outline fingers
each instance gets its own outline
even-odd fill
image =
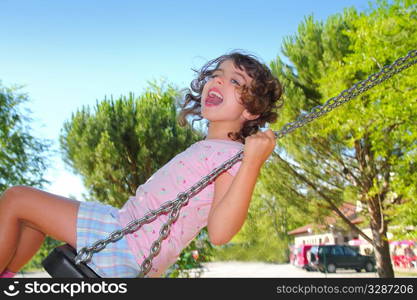
[[[276,138],[274,132],[270,129],[269,129],[265,131],[264,132],[260,131],[247,137],[246,138],[248,142],[250,140],[254,142],[257,141],[265,143],[269,145],[273,148],[276,146]]]
[[[274,132],[270,129],[267,130],[263,132],[261,131],[259,131],[255,134],[252,136],[261,137],[267,137],[267,138],[272,140],[275,141],[276,139]]]
[[[274,140],[276,139],[275,134],[271,129],[269,129],[264,132],[266,135]]]

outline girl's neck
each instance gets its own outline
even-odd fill
[[[225,140],[233,141],[228,135],[229,132],[238,132],[241,130],[241,126],[224,126],[224,124],[217,124],[213,122],[212,122],[208,128],[208,132],[206,138],[206,139]]]
[[[231,131],[229,131],[223,134],[210,134],[210,131],[207,135],[205,139],[208,140],[222,140],[233,141],[230,137],[229,138],[227,134]]]

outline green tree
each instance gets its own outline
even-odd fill
[[[83,107],[73,115],[69,121],[65,122],[60,139],[64,160],[75,172],[81,176],[89,194],[84,196],[89,200],[95,200],[118,207],[122,206],[130,196],[135,195],[137,187],[146,182],[148,178],[175,156],[203,137],[201,133],[189,127],[179,127],[177,120],[177,113],[176,100],[179,96],[179,91],[171,86],[166,87],[151,83],[149,88],[137,99],[132,93],[127,97],[121,97],[116,100],[107,98],[96,104],[94,111],[88,107]],[[191,259],[190,250],[200,249],[200,253],[205,254],[204,259],[209,259],[210,248],[205,241],[203,232],[199,239],[188,246],[183,252],[176,267],[180,270],[174,271],[170,275],[185,275],[187,269],[198,266],[198,262]]]
[[[275,179],[276,189],[288,194],[294,203],[300,202],[309,207],[311,216],[320,218],[323,208],[327,208],[327,212],[334,211],[353,229],[374,245],[379,277],[394,277],[386,233],[392,207],[411,200],[412,189],[405,190],[406,184],[415,181],[416,131],[416,68],[400,73],[388,82],[332,112],[327,116],[293,132],[279,142],[279,150],[273,154],[279,172],[271,172],[267,177]],[[329,17],[325,23],[315,21],[312,17],[308,17],[299,27],[298,34],[287,38],[283,45],[283,52],[291,63],[287,66],[279,58],[270,65],[274,72],[285,84],[285,103],[280,120],[273,128],[277,130],[303,113],[310,111],[316,106],[374,72],[416,47],[416,1],[395,1],[392,5],[381,1],[367,12],[358,14],[354,9],[347,9],[343,13]],[[362,230],[348,220],[338,208],[343,201],[352,202],[361,201],[366,208],[365,217],[372,231],[373,237],[366,236]]]
[[[406,73],[392,79],[385,85],[370,95],[370,101],[377,105],[367,109],[372,109],[372,117],[369,128],[370,144],[374,157],[386,161],[387,166],[384,170],[382,179],[370,184],[369,197],[379,197],[380,201],[373,200],[375,208],[381,201],[385,216],[385,220],[380,221],[392,225],[392,230],[397,238],[417,239],[417,178],[416,174],[417,168],[416,160],[417,156],[417,90],[416,83],[417,67],[415,66]],[[390,62],[403,55],[412,49],[417,49],[417,1],[411,1],[395,1],[393,5],[389,5],[384,1],[372,12],[368,18],[362,17],[357,19],[354,24],[356,33],[352,31],[347,32],[353,42],[352,47],[353,51],[347,59],[345,69],[338,72],[332,70],[336,76],[341,77],[343,72],[348,77],[355,73],[347,64],[362,64],[355,72],[370,72],[374,69]],[[363,60],[364,55],[367,59],[364,64]]]
[[[27,114],[20,112],[20,106],[29,100],[28,94],[18,92],[20,88],[8,88],[3,86],[0,81],[0,193],[9,187],[15,185],[25,185],[37,187],[41,187],[46,183],[50,183],[43,177],[48,165],[48,159],[51,154],[51,141],[38,138],[30,134],[30,119]]]

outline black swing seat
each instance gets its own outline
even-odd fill
[[[43,267],[52,278],[101,278],[93,270],[84,263],[81,263],[78,265],[75,264],[75,258],[77,254],[76,250],[68,244],[64,244],[55,248],[42,262]]]

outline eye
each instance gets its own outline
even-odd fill
[[[206,82],[212,80],[214,78],[218,76],[214,74],[209,74],[211,75],[207,75],[205,79]]]
[[[239,86],[240,86],[239,82],[237,80],[233,79],[230,80],[233,82],[234,82]]]

